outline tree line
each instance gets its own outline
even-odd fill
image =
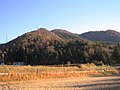
[[[0,60],[6,64],[11,64],[14,62],[25,62],[26,65],[54,65],[72,63],[70,64],[87,63],[93,63],[98,64],[101,62],[105,64],[109,65],[117,63],[120,63],[120,44],[114,45],[108,45],[104,43],[94,42],[86,41],[88,42],[82,42],[78,40],[70,41],[63,41],[51,40],[47,40],[45,41],[38,38],[34,39],[25,39],[20,41],[22,42],[18,42],[10,44],[1,45],[0,48]]]

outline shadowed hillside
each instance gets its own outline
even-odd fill
[[[112,30],[108,30],[106,31],[92,31],[81,34],[80,37],[82,37],[82,38],[94,41],[99,41],[112,42],[120,42],[120,33],[116,31]]]

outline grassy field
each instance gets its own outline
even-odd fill
[[[119,72],[120,71],[112,67],[108,66],[97,66],[93,64],[82,64],[80,65],[68,65],[70,66],[66,65],[52,66],[0,66],[0,82],[3,82],[18,81],[35,80],[45,79],[62,78],[73,77],[90,76],[96,76],[105,75],[118,74]]]

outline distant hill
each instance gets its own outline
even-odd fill
[[[120,42],[120,32],[119,32],[112,30],[108,30],[106,31],[92,31],[81,34],[80,37],[82,37],[82,38],[94,41],[99,41],[112,42]]]
[[[78,41],[84,40],[80,37],[78,36],[80,35],[73,33],[72,33],[68,31],[60,29],[55,29],[51,31],[60,37],[67,40],[80,40]]]

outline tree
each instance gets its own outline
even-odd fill
[[[117,47],[116,45],[112,54],[113,61],[114,59],[116,61],[116,63],[120,63],[120,45],[118,43]]]

